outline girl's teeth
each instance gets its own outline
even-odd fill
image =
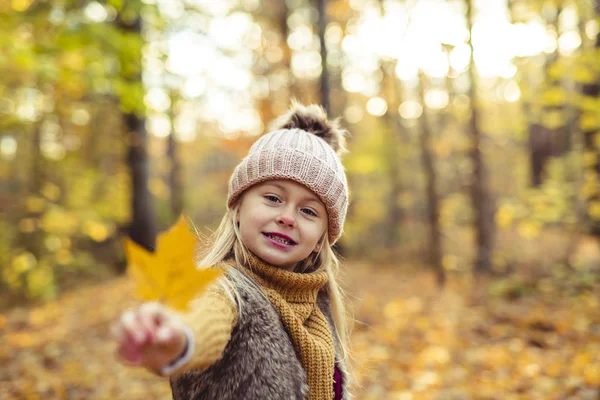
[[[285,239],[272,235],[268,235],[270,238],[279,242],[286,244],[291,244],[291,242]]]

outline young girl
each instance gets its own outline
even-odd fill
[[[341,235],[348,205],[348,190],[346,177],[339,155],[345,151],[345,132],[336,121],[328,121],[323,109],[315,105],[306,107],[296,103],[278,122],[279,128],[259,138],[233,173],[229,183],[227,212],[214,236],[213,244],[200,263],[200,268],[220,267],[226,269],[225,277],[192,302],[187,313],[178,313],[156,303],[147,303],[135,310],[124,313],[113,329],[113,334],[118,343],[118,356],[127,364],[145,367],[160,375],[169,377],[174,399],[257,400],[281,399],[346,400],[350,398],[348,390],[349,377],[346,371],[348,334],[342,293],[336,281],[338,260],[331,247]]]

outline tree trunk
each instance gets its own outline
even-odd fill
[[[31,152],[23,151],[22,161],[28,164],[26,171],[27,183],[23,185],[24,191],[27,196],[36,197],[40,197],[40,190],[45,180],[47,170],[43,156],[40,151],[41,137],[41,128],[43,121],[43,116],[39,121],[31,124],[31,136],[24,132],[20,132],[27,139]],[[9,207],[6,211],[11,212],[19,217],[23,221],[33,224],[26,229],[17,229],[17,235],[13,244],[15,248],[25,250],[33,255],[38,264],[43,257],[44,249],[44,232],[41,226],[41,220],[43,216],[43,211],[26,207],[12,207],[9,202]],[[27,273],[20,275],[21,284],[26,288],[27,279]],[[5,282],[0,278],[0,289]],[[4,266],[0,264],[0,273]],[[30,158],[25,158],[28,153]],[[29,291],[26,289],[25,294]]]
[[[434,267],[436,274],[437,282],[440,287],[445,284],[446,278],[442,262],[442,255],[441,232],[439,224],[439,205],[436,187],[437,187],[437,176],[431,152],[431,139],[430,124],[427,117],[427,113],[425,103],[425,79],[423,71],[419,71],[419,95],[421,103],[423,106],[423,113],[419,119],[420,135],[421,159],[425,174],[426,184],[427,216],[429,227],[429,247],[430,249],[428,262]]]
[[[481,153],[481,133],[478,126],[479,119],[477,89],[477,77],[473,55],[472,35],[470,35],[469,42],[471,53],[469,64],[469,72],[470,80],[469,95],[471,103],[471,114],[468,131],[472,139],[472,148],[470,156],[473,167],[473,175],[470,189],[472,205],[474,212],[475,236],[476,252],[477,252],[474,266],[476,272],[490,272],[492,256],[494,248],[495,232],[494,214],[495,208],[487,187],[487,176]],[[469,32],[472,32],[473,20],[473,0],[466,0],[467,10],[467,21]]]
[[[383,118],[386,125],[385,130],[386,134],[384,154],[388,168],[388,175],[389,189],[387,203],[387,227],[386,244],[392,250],[400,246],[401,242],[400,228],[402,225],[403,213],[399,203],[399,198],[402,192],[401,169],[400,165],[401,161],[400,152],[402,138],[406,136],[404,133],[404,127],[400,124],[399,116],[397,112],[398,108],[399,96],[397,86],[397,81],[394,75],[395,63],[381,61],[381,71],[383,75],[381,95],[386,101],[388,105],[387,110]]]
[[[569,130],[569,120],[566,114],[566,108],[564,102],[559,104],[543,104],[540,115],[531,115],[531,107],[527,106],[528,116],[530,121],[528,146],[530,154],[531,176],[531,186],[536,187],[541,185],[544,179],[543,174],[549,160],[553,157],[559,157],[570,149]],[[562,87],[560,78],[554,78],[550,73],[551,68],[559,61],[558,44],[553,53],[547,55],[544,64],[544,84],[541,89],[542,94],[541,98],[543,102],[547,103],[550,96],[545,96],[544,93],[549,93]],[[559,18],[562,11],[562,4],[559,3],[552,14],[545,23],[552,25],[556,32],[560,34]],[[557,126],[552,115],[562,114],[562,118],[557,119],[563,123]]]
[[[183,212],[183,184],[181,174],[181,165],[178,154],[177,144],[175,139],[173,110],[171,112],[171,133],[168,137],[167,155],[170,166],[168,179],[170,191],[170,203],[173,216],[176,218]],[[171,110],[175,109],[174,108],[175,99],[173,95],[171,98]]]
[[[322,64],[322,72],[320,78],[320,102],[328,115],[331,115],[330,100],[329,74],[327,62],[327,50],[325,38],[325,33],[328,21],[327,19],[326,4],[327,0],[317,0],[318,4],[319,21],[318,25],[319,29],[320,49]]]
[[[151,251],[155,250],[156,230],[156,224],[153,209],[153,199],[148,189],[149,171],[149,166],[147,154],[147,132],[145,126],[145,118],[133,112],[123,112],[124,125],[129,138],[127,158],[127,162],[130,172],[132,189],[131,206],[131,219],[128,229],[130,238],[144,248]],[[136,17],[125,19],[119,14],[115,21],[116,26],[125,34],[141,36],[142,32],[142,19],[138,11]],[[126,74],[123,79],[129,82],[141,82],[142,61],[140,57],[136,62],[135,68],[128,68]]]
[[[385,147],[384,152],[385,162],[388,167],[388,175],[389,189],[387,203],[387,224],[386,229],[387,233],[385,237],[386,244],[390,250],[390,254],[394,256],[394,250],[400,246],[402,238],[401,237],[400,229],[404,215],[399,203],[399,198],[403,190],[403,185],[401,179],[401,162],[400,151],[403,139],[407,136],[404,128],[401,123],[398,113],[398,107],[401,101],[398,85],[398,81],[395,75],[395,70],[396,62],[381,60],[381,65],[380,70],[383,77],[380,91],[380,95],[384,98],[388,106],[384,116],[386,137],[384,142]],[[385,16],[385,9],[383,0],[380,0],[379,5],[381,17]]]
[[[28,188],[29,195],[33,197],[39,197],[42,186],[45,180],[46,171],[44,157],[41,153],[41,129],[43,122],[43,118],[38,122],[31,125],[33,129],[31,147],[31,170],[29,171],[30,179],[30,184]],[[28,209],[26,213],[27,218],[34,221],[34,229],[30,232],[21,232],[21,245],[35,256],[38,262],[42,256],[44,234],[41,228],[41,220],[43,212],[37,210],[33,211]]]
[[[156,226],[153,210],[153,202],[152,197],[148,189],[149,171],[149,167],[146,148],[147,134],[144,124],[144,119],[137,116],[134,114],[128,113],[124,115],[126,128],[131,140],[128,150],[127,159],[127,163],[129,167],[131,176],[132,192],[131,202],[132,216],[128,231],[130,238],[141,246],[151,251],[155,250]]]
[[[283,62],[283,66],[287,71],[289,77],[288,96],[290,99],[294,98],[298,95],[295,83],[295,78],[291,68],[292,49],[289,46],[287,41],[289,34],[288,22],[287,22],[289,15],[289,10],[285,1],[277,1],[280,8],[278,20],[278,23],[282,40]]]

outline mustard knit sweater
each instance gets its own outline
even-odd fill
[[[257,281],[280,315],[287,331],[291,338],[301,363],[307,374],[310,400],[333,399],[333,379],[335,359],[334,341],[328,322],[316,303],[318,291],[327,283],[327,272],[297,273],[284,270],[265,263],[256,256],[251,256],[249,265],[238,267]],[[191,303],[189,312],[179,316],[194,332],[194,351],[191,360],[173,374],[179,374],[194,368],[205,368],[220,359],[237,321],[237,312],[235,306],[220,287],[216,285]]]

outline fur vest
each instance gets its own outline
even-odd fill
[[[267,298],[256,289],[240,287],[238,290],[243,302],[241,313],[238,309],[238,319],[230,340],[224,351],[222,358],[207,368],[191,370],[180,375],[172,377],[170,381],[174,400],[303,400],[307,398],[308,388],[306,374],[295,352],[293,343],[286,331],[277,311]],[[328,295],[325,290],[321,290],[317,298],[317,304],[327,319],[334,333],[334,328]],[[343,388],[343,400],[351,400],[348,390],[348,375],[340,357],[339,345],[336,341],[336,364],[342,374]]]

